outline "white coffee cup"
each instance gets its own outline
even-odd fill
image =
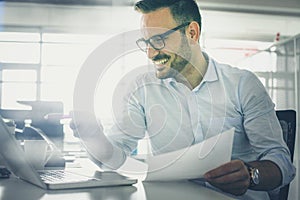
[[[15,120],[8,119],[4,119],[5,125],[6,123],[8,130],[11,132],[9,133],[15,134],[16,125],[14,121]]]
[[[44,140],[25,140],[24,143],[24,150],[26,158],[33,167],[37,170],[43,170],[46,163],[48,162],[52,155],[52,149],[51,149],[49,144]]]

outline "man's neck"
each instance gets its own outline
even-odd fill
[[[194,61],[194,62],[189,63],[180,73],[176,78],[175,78],[177,82],[180,82],[184,84],[192,90],[193,89],[199,85],[203,79],[204,76],[207,70],[208,64],[202,52],[200,52],[199,56]]]

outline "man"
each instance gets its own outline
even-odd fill
[[[282,132],[274,110],[274,105],[259,80],[250,72],[218,63],[200,50],[199,41],[201,30],[201,17],[196,3],[192,0],[141,0],[135,4],[135,9],[142,14],[141,22],[143,38],[137,40],[137,45],[146,52],[148,57],[155,64],[155,74],[147,73],[137,78],[133,88],[127,97],[123,106],[116,117],[116,126],[109,130],[106,137],[102,135],[87,137],[86,142],[91,144],[96,140],[103,143],[91,145],[90,151],[101,152],[98,158],[102,164],[115,168],[121,166],[125,161],[127,156],[136,148],[138,140],[144,137],[147,131],[152,146],[153,154],[159,154],[182,148],[202,141],[207,138],[218,134],[225,130],[235,127],[235,131],[232,155],[232,161],[206,173],[205,177],[208,186],[236,196],[243,195],[242,199],[250,198],[257,199],[269,199],[267,192],[274,191],[290,182],[295,177],[295,169],[290,160],[290,153],[282,138]],[[79,129],[88,128],[82,125],[75,128]]]

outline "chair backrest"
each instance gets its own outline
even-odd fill
[[[276,113],[278,119],[282,128],[283,132],[283,137],[290,151],[291,157],[292,162],[293,160],[295,143],[296,125],[296,111],[294,110],[277,110]],[[287,185],[280,189],[279,199],[282,200],[287,200],[288,196],[289,189],[289,185]]]

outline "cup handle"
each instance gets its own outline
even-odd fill
[[[44,165],[47,164],[47,163],[52,157],[54,153],[53,149],[55,148],[53,147],[54,145],[50,143],[51,144],[48,144],[47,148],[46,157],[44,163]]]

